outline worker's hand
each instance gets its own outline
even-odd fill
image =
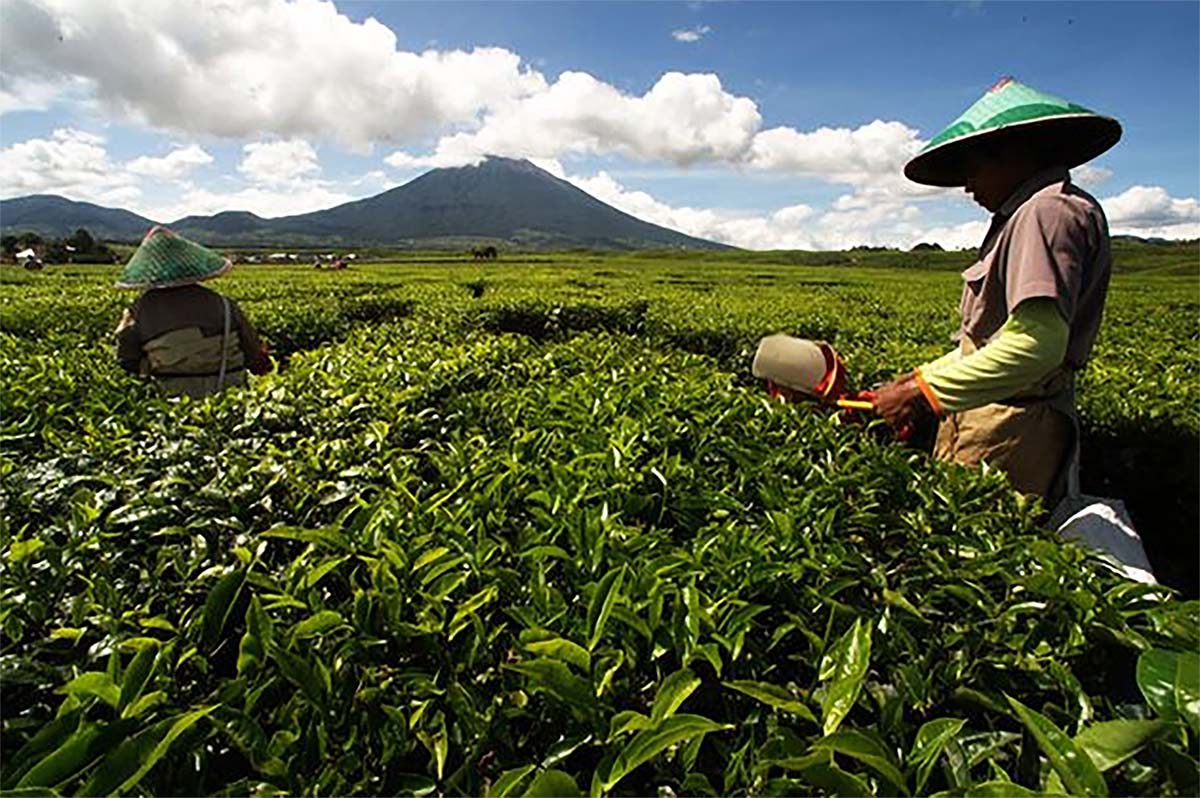
[[[882,417],[896,430],[913,426],[920,417],[930,412],[928,403],[920,389],[914,375],[910,374],[875,389],[873,403],[875,413]]]
[[[257,376],[261,376],[271,372],[274,366],[270,352],[264,344],[257,356],[248,367],[250,372]]]

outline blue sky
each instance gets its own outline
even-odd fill
[[[655,222],[748,247],[829,247],[936,239],[949,246],[967,246],[983,233],[986,215],[959,192],[914,191],[898,174],[907,157],[1004,74],[1122,120],[1124,140],[1075,176],[1104,202],[1114,231],[1174,237],[1200,237],[1200,3],[916,3],[594,2],[384,3],[257,0],[165,4],[151,0],[83,4],[57,0],[0,0],[0,196],[49,192],[129,208],[164,221],[190,213],[245,208],[267,216],[307,211],[380,192],[435,166],[468,162],[486,152],[529,158],[606,201]]]

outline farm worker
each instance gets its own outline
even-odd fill
[[[1049,510],[1065,495],[1068,466],[1077,454],[1074,376],[1087,363],[1099,326],[1111,271],[1110,239],[1105,215],[1097,200],[1072,183],[1068,170],[1098,156],[1118,142],[1122,131],[1118,121],[1004,77],[905,165],[905,176],[923,185],[962,187],[993,215],[975,263],[964,271],[957,348],[878,390],[875,411],[896,426],[930,409],[940,418],[933,455],[940,459],[974,466],[982,461],[1004,470],[1017,490],[1043,497]]]
[[[231,385],[246,385],[246,371],[265,375],[273,365],[255,330],[235,302],[197,283],[229,271],[232,261],[159,225],[150,230],[121,273],[117,287],[146,289],[124,313],[116,330],[118,362],[126,371],[151,378],[168,395],[206,396]]]

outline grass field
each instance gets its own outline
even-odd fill
[[[132,295],[112,288],[116,267],[71,266],[34,274],[5,269],[0,292],[3,649],[3,788],[54,788],[64,793],[291,794],[774,794],[1187,794],[1196,787],[1198,696],[1192,689],[1200,631],[1196,596],[1200,303],[1193,251],[1136,259],[1114,277],[1099,342],[1079,386],[1086,491],[1125,499],[1172,598],[1121,581],[1038,525],[1039,508],[1010,491],[1000,475],[941,465],[867,424],[768,401],[748,372],[755,341],[775,331],[830,341],[846,357],[855,387],[867,387],[946,351],[956,323],[962,253],[928,254],[919,265],[891,254],[511,255],[487,266],[434,254],[326,273],[300,267],[242,266],[213,286],[239,301],[283,364],[278,372],[206,401],[167,401],[115,368],[110,331]]]

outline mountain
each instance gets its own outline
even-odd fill
[[[32,231],[47,237],[66,237],[83,227],[98,239],[137,241],[156,223],[127,210],[109,208],[85,202],[78,202],[54,195],[31,195],[0,201],[0,228],[4,233]]]
[[[579,247],[601,249],[680,248],[729,249],[726,245],[695,238],[633,217],[608,205],[525,160],[490,157],[475,166],[435,169],[399,187],[369,198],[310,213],[269,219],[246,212],[224,212],[211,216],[189,216],[170,223],[170,227],[185,236],[210,245],[335,246],[389,245],[411,248],[460,248],[487,241],[522,249],[559,249]],[[38,198],[28,197],[0,202],[0,224],[6,232],[33,229],[59,235],[85,225],[61,220],[79,218],[78,206],[128,216],[139,221],[130,234],[100,236],[136,240],[152,222],[124,211],[115,211],[47,196],[65,207],[43,206],[41,216],[25,211],[22,204]],[[22,211],[10,214],[10,204]]]

